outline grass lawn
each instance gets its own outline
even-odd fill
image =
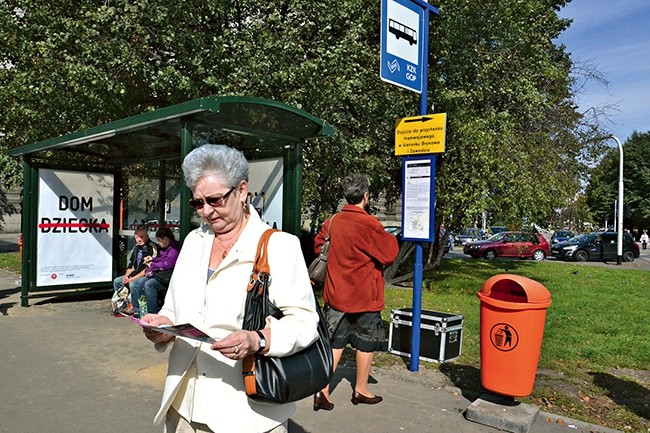
[[[459,377],[459,385],[480,389],[479,301],[477,294],[485,280],[494,275],[507,273],[525,276],[543,284],[550,291],[552,304],[548,309],[535,389],[530,399],[554,413],[567,409],[568,413],[558,413],[602,425],[608,422],[610,427],[635,431],[647,431],[650,394],[648,390],[633,379],[633,372],[650,370],[650,272],[618,268],[614,265],[603,267],[548,261],[540,262],[509,260],[499,261],[444,259],[441,269],[426,271],[423,278],[422,309],[459,314],[464,316],[462,356],[452,363],[423,365],[427,368],[438,368],[452,377]],[[388,326],[391,309],[412,306],[412,289],[390,288],[386,290],[386,307],[382,314]],[[630,372],[632,379],[622,378],[612,372]],[[569,383],[572,391],[564,393],[566,386],[561,386],[556,382]],[[593,409],[595,404],[602,404],[605,414]],[[377,362],[391,362],[382,356]],[[620,393],[627,393],[629,398],[623,398]],[[566,394],[578,393],[577,400],[571,395]],[[599,419],[603,414],[607,419]]]
[[[10,253],[4,253],[0,254],[0,269],[8,270],[17,274],[20,274],[21,270],[21,257],[19,252],[14,252]]]

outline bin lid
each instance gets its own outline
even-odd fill
[[[551,298],[550,293],[543,285],[529,278],[512,274],[500,274],[489,278],[483,284],[479,293],[479,298],[483,299],[487,298],[511,302],[533,304],[539,304],[550,305]]]

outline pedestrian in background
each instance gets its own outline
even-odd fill
[[[642,248],[645,250],[647,247],[648,242],[650,241],[650,237],[648,235],[647,230],[644,230],[643,234],[641,235],[640,240],[642,244]]]
[[[330,331],[335,370],[340,360],[345,346],[349,344],[356,349],[356,377],[351,400],[353,404],[377,404],[383,399],[369,390],[368,383],[374,352],[386,350],[387,342],[380,313],[384,307],[384,267],[394,262],[399,250],[396,238],[385,230],[379,221],[367,212],[369,201],[369,180],[365,174],[353,174],[343,180],[344,195],[347,202],[334,220],[328,219],[315,238],[315,254],[319,253],[329,231],[330,241],[327,276],[324,284],[325,317]],[[330,399],[329,385],[314,396],[313,409],[333,410],[334,406]]]

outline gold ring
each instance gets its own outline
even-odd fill
[[[234,348],[234,354],[238,354],[239,350],[239,349],[238,345],[235,345]]]

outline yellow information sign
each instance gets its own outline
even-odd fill
[[[399,156],[404,155],[414,155],[419,154],[442,153],[445,151],[446,128],[446,113],[438,113],[440,114],[425,115],[403,118],[396,120],[395,135],[395,155]]]

